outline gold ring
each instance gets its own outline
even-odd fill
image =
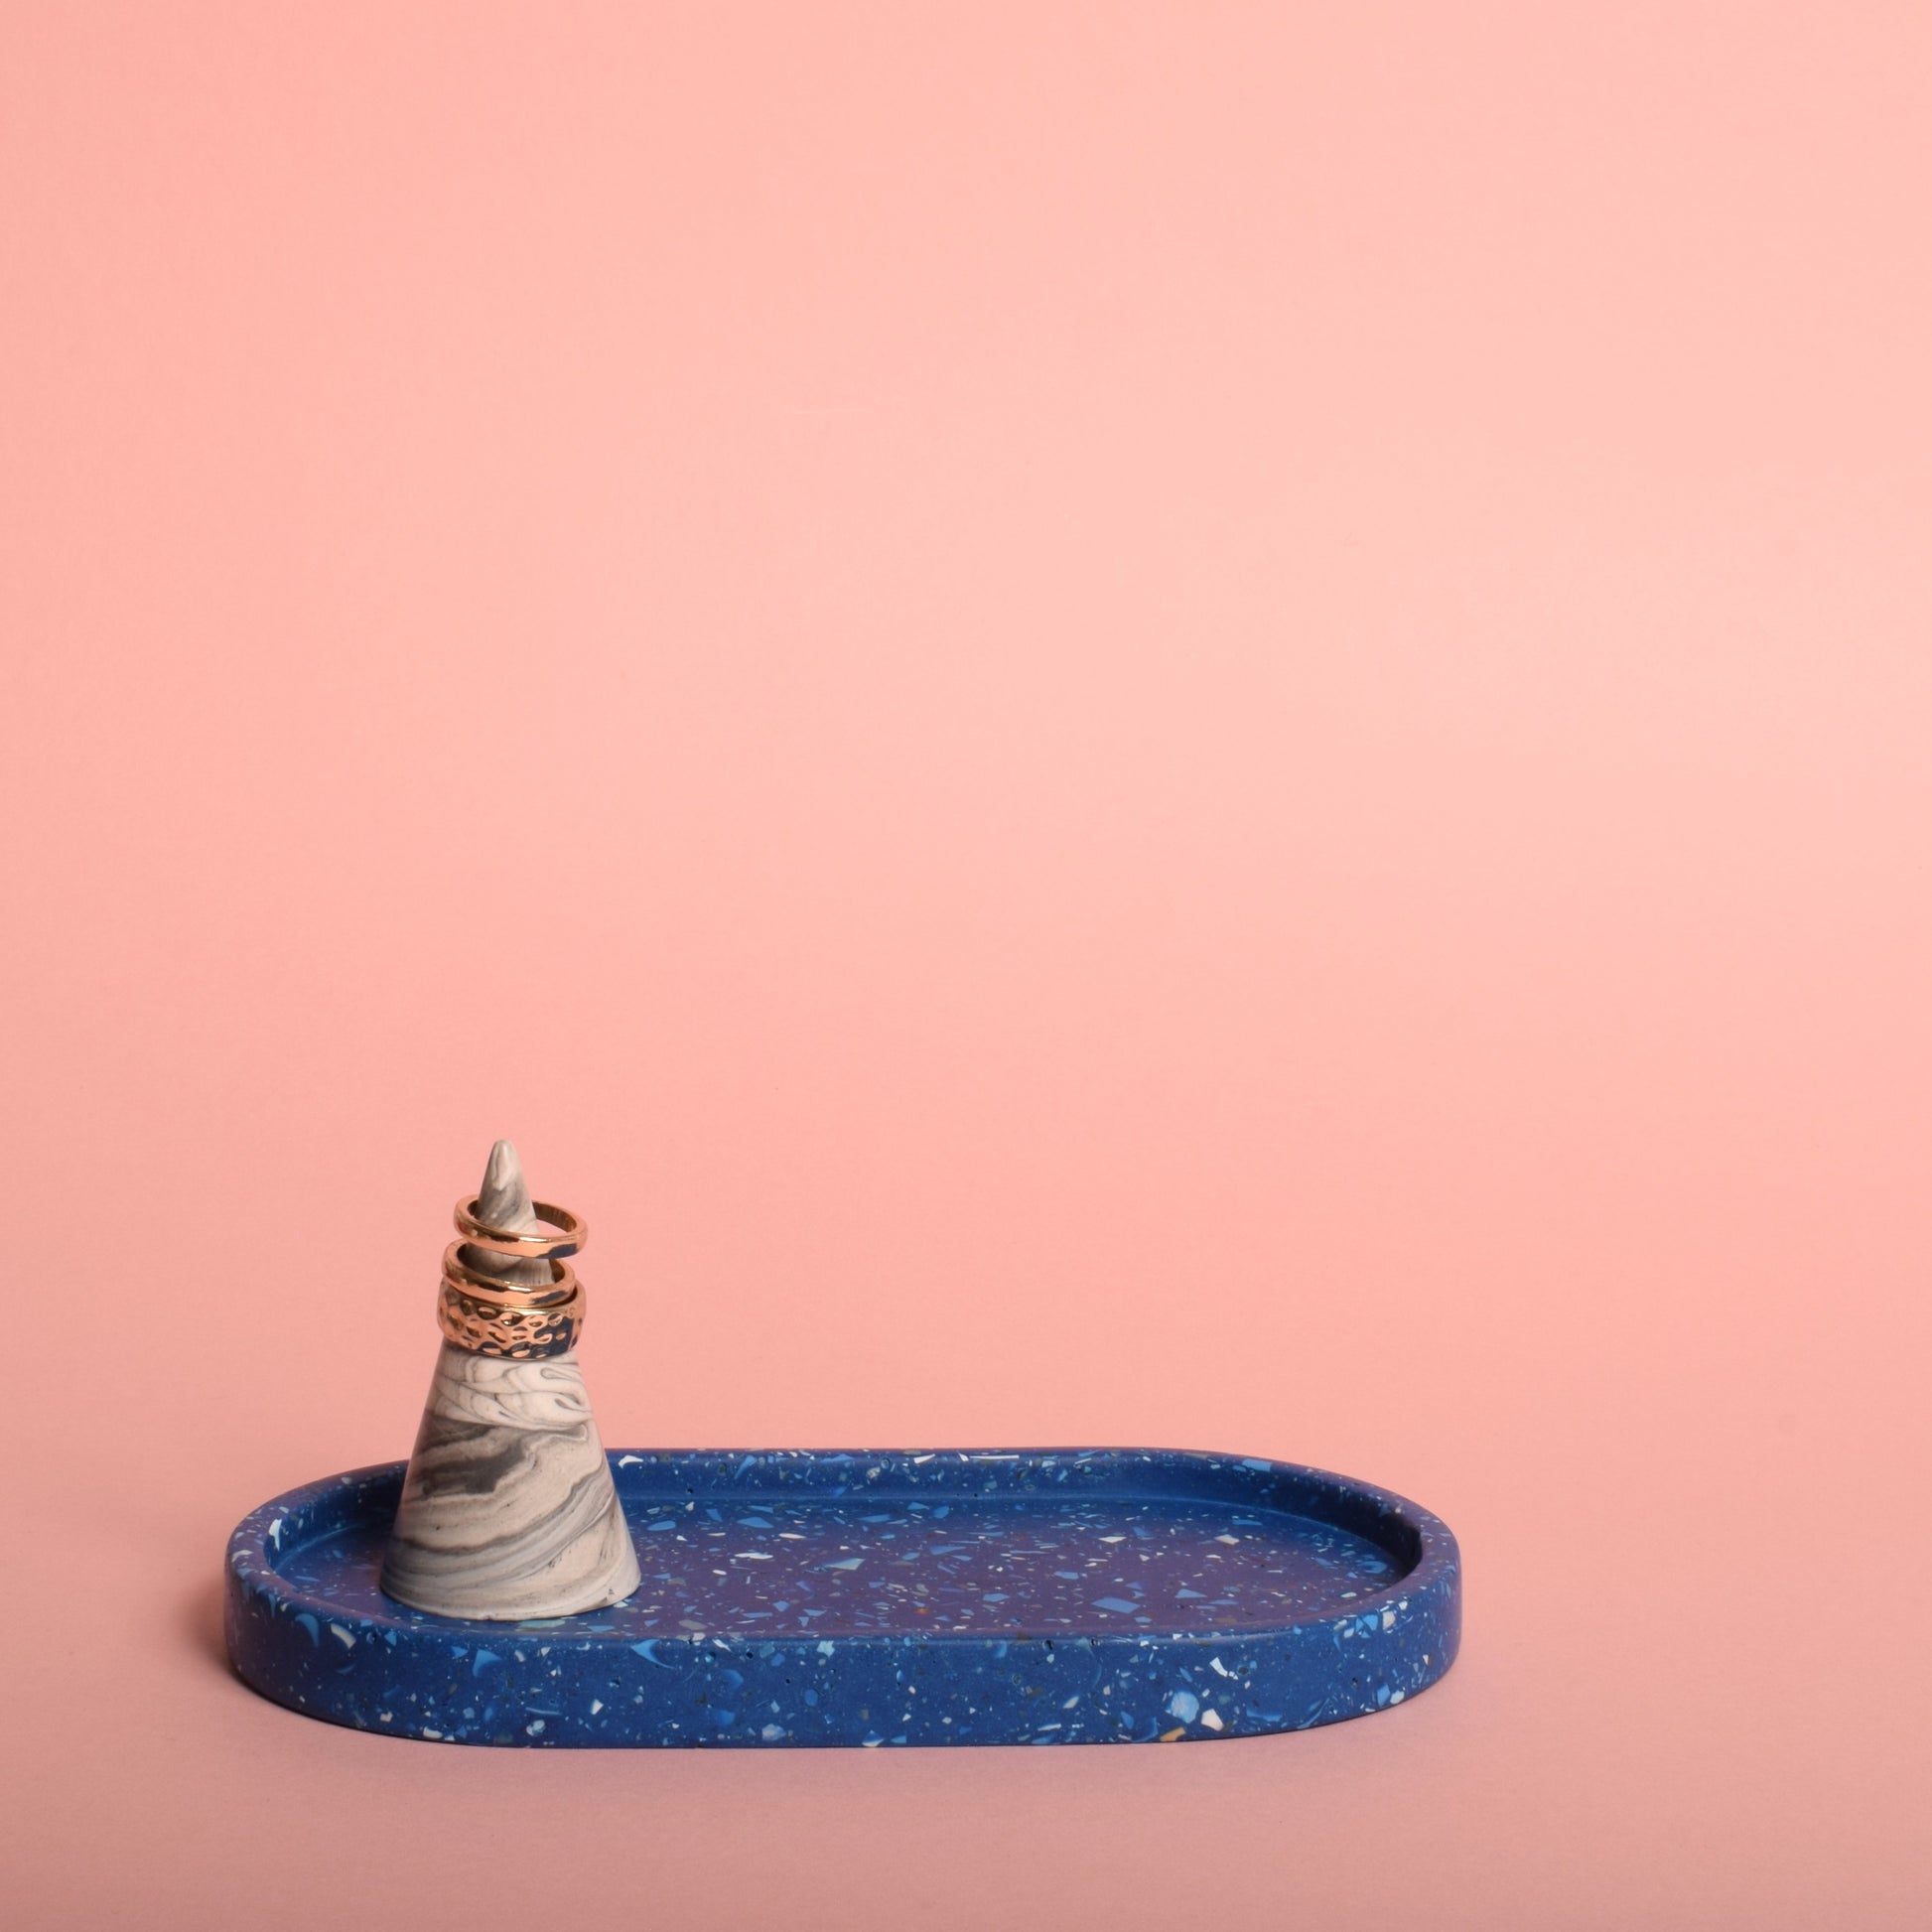
[[[480,1218],[477,1213],[480,1196],[472,1195],[457,1202],[453,1223],[468,1245],[511,1259],[547,1259],[576,1255],[589,1238],[585,1220],[568,1209],[545,1202],[532,1202],[534,1214],[550,1225],[545,1231],[524,1233],[497,1228]]]
[[[582,1330],[585,1311],[584,1288],[567,1262],[550,1258],[551,1282],[524,1287],[500,1282],[470,1267],[461,1257],[462,1243],[451,1243],[445,1252],[438,1304],[438,1322],[447,1338],[467,1351],[517,1360],[545,1359],[574,1347]]]
[[[447,1340],[468,1352],[518,1361],[541,1360],[561,1355],[575,1347],[583,1328],[584,1297],[581,1284],[574,1284],[574,1292],[563,1303],[513,1306],[485,1299],[446,1278],[439,1289],[438,1323]]]
[[[509,1306],[549,1305],[562,1301],[579,1292],[581,1285],[569,1263],[552,1257],[544,1264],[552,1272],[549,1282],[526,1285],[508,1282],[466,1263],[461,1252],[465,1244],[455,1241],[446,1248],[443,1259],[444,1280],[467,1293]]]

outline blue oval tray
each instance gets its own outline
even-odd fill
[[[851,1745],[1117,1742],[1231,1737],[1317,1725],[1397,1706],[1444,1675],[1459,1637],[1459,1559],[1453,1535],[1436,1516],[1382,1489],[1299,1465],[1184,1451],[1040,1449],[1009,1451],[612,1451],[611,1461],[645,1579],[635,1596],[603,1611],[516,1625],[460,1620],[410,1610],[382,1595],[376,1580],[405,1465],[352,1471],[266,1502],[235,1529],[226,1566],[226,1636],[237,1673],[259,1693],[312,1717],[393,1735],[499,1746]]]

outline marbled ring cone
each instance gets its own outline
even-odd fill
[[[381,1580],[384,1592],[411,1607],[444,1615],[505,1621],[573,1614],[614,1604],[636,1590],[641,1577],[574,1350],[542,1360],[516,1361],[470,1351],[444,1342],[386,1552]],[[514,1148],[503,1140],[493,1147],[479,1199],[478,1215],[490,1226],[521,1234],[541,1231]],[[466,1245],[464,1262],[510,1284],[541,1284],[549,1279],[548,1264],[507,1258]]]
[[[445,1343],[440,1356],[384,1560],[382,1589],[413,1608],[446,1615],[507,1621],[572,1614],[611,1605],[631,1593],[641,1581],[635,1551],[616,1493],[579,1365],[573,1353],[528,1363],[472,1353]]]

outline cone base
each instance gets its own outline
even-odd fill
[[[512,1362],[444,1345],[439,1357],[384,1560],[380,1585],[385,1594],[410,1607],[440,1615],[490,1621],[517,1621],[573,1614],[618,1603],[638,1588],[636,1554],[615,1490],[579,1365],[573,1353],[537,1362]]]

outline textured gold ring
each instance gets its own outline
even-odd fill
[[[575,1347],[583,1327],[586,1300],[583,1286],[568,1262],[553,1250],[565,1241],[583,1239],[583,1221],[566,1211],[539,1204],[537,1210],[562,1231],[557,1243],[538,1236],[514,1258],[542,1261],[551,1279],[528,1286],[507,1282],[473,1266],[463,1258],[464,1241],[452,1242],[444,1252],[438,1304],[438,1325],[450,1342],[470,1352],[521,1361],[541,1360],[561,1355]],[[475,1221],[473,1199],[458,1205],[457,1231],[467,1235]],[[501,1252],[492,1243],[477,1242],[490,1252]],[[538,1243],[546,1244],[547,1251],[535,1251]]]
[[[525,1288],[499,1282],[478,1273],[461,1260],[459,1242],[446,1250],[438,1304],[439,1326],[450,1341],[470,1352],[517,1360],[538,1360],[560,1355],[574,1347],[582,1331],[585,1311],[584,1288],[567,1263],[551,1259],[552,1282]]]
[[[438,1324],[449,1341],[468,1352],[519,1361],[543,1360],[562,1355],[576,1346],[584,1323],[584,1299],[581,1284],[566,1302],[533,1306],[510,1306],[483,1299],[446,1279],[441,1285],[438,1302]]]
[[[511,1259],[548,1259],[572,1256],[579,1252],[589,1237],[584,1219],[567,1208],[544,1202],[532,1202],[534,1214],[550,1226],[542,1231],[525,1233],[501,1229],[482,1220],[477,1213],[480,1196],[472,1195],[457,1202],[453,1224],[469,1245]]]

